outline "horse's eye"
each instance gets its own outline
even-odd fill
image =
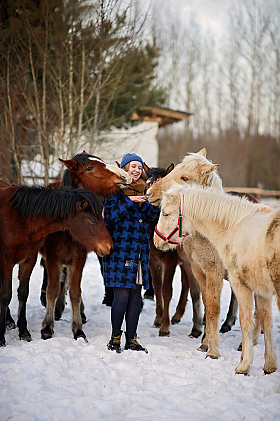
[[[169,215],[165,212],[162,212],[162,214],[165,218],[166,217]]]
[[[98,222],[96,220],[92,219],[90,221],[91,224],[96,224]]]
[[[92,171],[93,170],[93,166],[88,166],[90,167],[87,167],[86,171]]]
[[[181,180],[186,181],[188,181],[188,177],[183,177],[185,176],[181,177]]]

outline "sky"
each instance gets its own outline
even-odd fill
[[[53,338],[45,341],[40,338],[40,330],[45,311],[39,300],[42,277],[42,269],[38,261],[32,274],[27,309],[28,325],[33,341],[28,343],[19,340],[17,329],[9,331],[5,335],[7,346],[0,349],[0,421],[125,421],[280,421],[280,367],[271,375],[264,375],[262,368],[264,363],[264,347],[263,334],[259,339],[259,344],[254,347],[254,360],[247,376],[234,374],[241,354],[237,348],[242,339],[239,322],[227,334],[220,334],[220,347],[221,357],[217,360],[205,359],[205,354],[197,350],[201,339],[189,338],[192,325],[192,306],[189,300],[183,320],[170,328],[170,337],[159,337],[157,328],[153,327],[155,312],[155,301],[145,300],[138,328],[139,342],[149,350],[148,354],[124,350],[120,355],[108,350],[106,345],[111,333],[110,308],[102,304],[104,289],[98,260],[94,253],[90,253],[84,269],[82,283],[82,294],[85,305],[85,311],[88,321],[83,327],[89,343],[80,338],[75,342],[71,330],[71,309],[69,297],[61,320],[55,323]],[[273,305],[275,352],[280,357],[280,315],[274,300]],[[173,285],[173,298],[170,305],[170,315],[174,314],[180,292],[180,272],[177,268]],[[228,310],[230,291],[229,283],[224,280],[220,320],[220,326]],[[12,316],[16,319],[18,305],[16,292],[18,284],[16,266],[13,273],[13,295],[11,305]]]
[[[232,5],[232,0],[167,0],[161,0],[172,9],[180,14],[181,19],[184,20],[184,16],[188,16],[191,12],[196,14],[199,22],[206,27],[210,27],[213,32],[218,36],[222,36],[222,34],[226,32],[225,21],[225,16],[228,10]]]

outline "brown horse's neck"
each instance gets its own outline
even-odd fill
[[[28,219],[27,217],[26,222],[29,228],[29,235],[31,235],[33,241],[38,241],[42,238],[47,236],[48,235],[53,233],[59,231],[69,230],[70,226],[68,219],[62,220],[56,217],[50,217],[48,218],[42,217],[36,221],[36,225],[32,224],[32,218]]]

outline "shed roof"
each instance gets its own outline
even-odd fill
[[[187,120],[190,115],[194,114],[189,112],[184,111],[176,110],[157,105],[154,106],[144,106],[140,107],[135,111],[133,113],[131,119],[134,120],[150,121],[154,122],[158,122],[160,128],[173,123],[183,120]]]

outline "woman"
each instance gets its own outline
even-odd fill
[[[137,329],[141,307],[141,287],[148,289],[149,285],[148,265],[150,252],[148,223],[149,219],[157,219],[159,215],[159,209],[149,204],[145,197],[145,191],[146,185],[142,178],[143,170],[143,159],[134,153],[128,153],[122,159],[120,167],[127,171],[133,180],[130,186],[116,195],[105,200],[105,223],[113,239],[114,247],[110,255],[104,257],[102,262],[104,283],[105,287],[114,287],[114,299],[111,310],[112,335],[107,347],[117,353],[121,353],[121,329],[124,317],[126,321],[126,330],[125,334],[126,340],[124,350],[132,350],[148,352],[146,348],[142,347],[137,340]]]

